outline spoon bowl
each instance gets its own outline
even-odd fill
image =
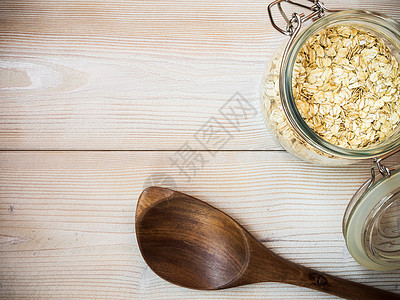
[[[231,219],[221,219],[217,211],[209,209],[206,203],[178,196],[171,201],[162,201],[147,211],[146,216],[138,226],[137,230],[141,237],[140,242],[142,252],[145,260],[151,263],[153,270],[163,278],[169,281],[186,287],[198,289],[217,289],[223,287],[245,271],[249,258],[249,250],[245,238],[235,222]],[[178,273],[170,272],[176,268],[180,269]],[[188,215],[192,216],[189,223],[187,219]]]
[[[182,193],[159,187],[151,187],[144,190],[139,198],[136,214],[136,234],[140,250],[144,259],[151,269],[162,278],[172,283],[188,288],[202,290],[210,290],[221,289],[261,282],[279,282],[301,286],[321,291],[345,298],[352,299],[400,299],[399,295],[357,283],[345,280],[307,268],[286,260],[275,254],[258,241],[245,229],[226,214],[212,206],[198,199]]]

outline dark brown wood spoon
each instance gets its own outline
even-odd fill
[[[223,212],[198,199],[182,193],[159,187],[151,187],[144,190],[139,198],[136,214],[136,233],[139,246],[144,259],[151,269],[162,278],[174,284],[193,289],[206,290],[222,289],[260,282],[278,282],[301,286],[350,299],[400,299],[399,295],[325,274],[288,261],[276,255],[259,242],[244,228]]]

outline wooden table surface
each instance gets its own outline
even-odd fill
[[[400,272],[377,272],[364,269],[353,260],[346,248],[341,228],[343,214],[352,195],[368,177],[370,162],[343,168],[317,167],[301,161],[282,150],[265,127],[259,107],[259,87],[265,66],[279,46],[287,40],[268,23],[266,12],[267,1],[189,0],[138,1],[130,0],[57,1],[49,0],[0,0],[0,299],[257,299],[330,299],[334,297],[302,288],[273,283],[264,283],[222,291],[200,292],[177,287],[160,279],[145,264],[139,252],[135,236],[134,217],[138,196],[144,187],[154,184],[172,187],[200,198],[227,212],[269,247],[287,259],[348,279],[400,293]],[[400,0],[325,0],[327,7],[347,7],[375,10],[400,20]]]

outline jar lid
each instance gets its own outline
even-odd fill
[[[391,171],[389,176],[381,176],[378,180],[374,180],[374,177],[363,185],[354,196],[346,211],[343,224],[343,232],[348,250],[355,260],[367,268],[377,270],[391,270],[400,269],[400,169]]]

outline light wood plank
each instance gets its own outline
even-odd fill
[[[173,0],[169,1],[125,1],[121,0],[95,1],[25,1],[1,0],[0,8],[0,149],[73,149],[77,150],[100,149],[177,149],[188,140],[212,117],[216,117],[234,138],[223,149],[281,149],[264,126],[260,113],[253,118],[242,119],[239,131],[220,115],[219,110],[236,92],[240,92],[254,107],[259,108],[258,97],[261,77],[267,62],[285,38],[273,29],[266,18],[267,1],[232,1],[224,0],[202,1]],[[346,7],[376,10],[400,20],[400,7],[397,0],[332,0],[325,3],[331,7]],[[201,149],[201,145],[195,144],[196,149]]]
[[[369,163],[343,168],[325,168],[313,166],[297,160],[285,152],[217,152],[214,158],[208,153],[202,153],[209,161],[189,179],[171,164],[170,158],[175,156],[176,152],[101,152],[0,152],[0,298],[9,299],[55,298],[142,299],[260,299],[333,299],[328,296],[301,288],[269,283],[237,288],[225,291],[205,292],[192,291],[174,286],[161,280],[147,268],[138,250],[133,222],[137,199],[149,175],[160,173],[169,175],[173,180],[164,180],[164,184],[202,199],[230,214],[269,247],[281,255],[298,263],[353,280],[400,293],[399,283],[400,272],[377,272],[365,270],[350,257],[341,234],[341,219],[347,204],[359,185],[369,177]],[[153,183],[157,183],[157,176],[153,176]]]

